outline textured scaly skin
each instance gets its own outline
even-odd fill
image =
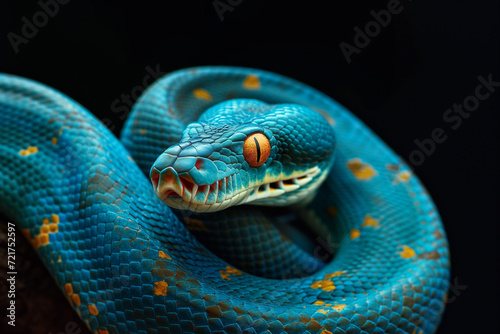
[[[449,274],[449,261],[447,243],[440,219],[431,199],[417,178],[393,152],[361,122],[333,100],[305,85],[272,73],[251,69],[224,67],[207,67],[178,71],[167,76],[150,87],[138,102],[122,134],[125,147],[85,109],[64,95],[38,83],[8,75],[0,76],[0,208],[29,239],[75,310],[94,333],[283,333],[433,333],[439,323],[444,306]],[[180,141],[183,129],[209,107],[229,98],[253,98],[269,103],[298,103],[323,114],[334,128],[337,139],[334,165],[315,199],[301,212],[312,224],[324,226],[325,235],[333,235],[335,258],[316,273],[301,278],[279,280],[253,276],[229,265],[200,244],[171,210],[156,197],[149,181],[144,174],[167,147]]]

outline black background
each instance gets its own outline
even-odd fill
[[[442,216],[450,244],[452,264],[452,280],[467,288],[449,291],[453,302],[448,304],[439,333],[496,333],[494,325],[499,313],[499,192],[499,105],[500,87],[454,131],[442,118],[445,111],[474,93],[480,75],[486,78],[491,73],[495,82],[500,82],[499,61],[500,6],[498,1],[461,1],[401,0],[402,12],[392,16],[391,22],[357,54],[353,54],[351,63],[347,62],[339,46],[342,41],[353,45],[354,27],[363,28],[372,18],[369,11],[387,8],[388,1],[340,2],[285,1],[269,3],[265,1],[220,1],[236,4],[220,18],[211,1],[80,1],[74,0],[59,7],[59,12],[15,53],[7,36],[10,31],[21,36],[24,16],[32,23],[34,14],[42,8],[35,2],[3,1],[0,7],[0,71],[32,78],[60,90],[75,99],[99,117],[108,119],[114,132],[118,134],[122,124],[121,113],[113,113],[112,103],[142,84],[148,66],[165,72],[197,65],[235,65],[262,68],[298,79],[330,95],[356,114],[406,160],[417,147],[414,141],[429,138],[433,129],[442,128],[447,136],[447,141],[436,145],[435,151],[414,169],[433,197]]]

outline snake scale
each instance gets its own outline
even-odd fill
[[[172,72],[151,85],[137,101],[123,129],[121,142],[96,118],[75,101],[45,85],[11,75],[0,75],[0,210],[16,223],[16,229],[27,237],[76,312],[94,333],[306,333],[315,334],[360,333],[432,333],[437,329],[446,301],[449,276],[449,258],[447,241],[438,212],[422,184],[402,160],[365,125],[333,99],[308,86],[284,76],[257,69],[215,66],[190,68]],[[275,223],[288,213],[310,226],[330,246],[332,261],[321,258],[329,247],[307,251],[292,233],[282,235],[288,223]]]

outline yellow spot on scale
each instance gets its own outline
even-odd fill
[[[92,304],[88,305],[89,312],[93,315],[95,316],[98,315],[99,312],[98,311],[96,306]]]
[[[414,250],[410,247],[405,245],[401,247],[403,247],[403,251],[399,252],[400,256],[404,259],[406,259],[414,257],[416,254]]]
[[[324,276],[325,279],[337,277],[341,275],[345,274],[345,271],[336,271],[336,272],[328,274]]]
[[[46,245],[49,243],[49,238],[48,234],[42,234],[39,236],[40,242],[40,244],[45,246]]]
[[[211,101],[212,99],[212,97],[210,93],[206,90],[201,88],[198,88],[193,90],[193,96],[194,94],[195,98],[200,99],[207,101]]]
[[[162,281],[157,281],[159,282],[155,282],[154,291],[155,294],[158,295],[166,296],[167,294],[167,289],[168,285],[166,282]]]
[[[324,309],[320,309],[316,311],[320,313],[327,314],[328,312],[328,310]]]
[[[316,301],[312,304],[315,305],[324,305],[325,304],[324,301]]]
[[[324,328],[320,334],[331,334],[333,333],[327,330],[324,330]]]
[[[379,227],[379,219],[372,218],[370,215],[366,215],[362,224],[361,223],[361,227],[368,227],[366,226],[372,227],[378,229]]]
[[[261,84],[258,76],[253,74],[249,74],[245,79],[243,83],[243,87],[246,89],[253,90],[257,90],[261,88]]]
[[[146,132],[146,129],[142,129],[140,130],[141,134],[146,134],[147,130]]]
[[[45,218],[42,220],[42,224],[40,228],[39,234],[38,234],[32,238],[31,234],[29,229],[22,230],[23,233],[28,240],[32,245],[35,250],[41,246],[49,244],[49,233],[57,233],[58,231],[59,216],[53,214],[51,217],[52,224],[48,218]]]
[[[359,238],[361,232],[359,231],[361,230],[356,229],[352,229],[350,232],[350,238],[353,240]]]
[[[347,304],[338,304],[340,305],[335,305],[329,309],[325,309],[319,310],[317,311],[325,314],[328,313],[331,309],[332,311],[341,312],[346,306],[347,308]],[[333,305],[331,304],[326,304],[327,307]]]
[[[332,309],[338,312],[342,311],[347,305],[345,304],[339,304],[341,305],[336,305],[332,307]]]
[[[371,179],[377,175],[378,173],[370,164],[363,162],[362,161],[362,160],[358,158],[353,158],[355,159],[348,160],[347,163],[347,168],[351,171],[355,178],[361,181],[367,181]]]
[[[23,156],[28,156],[34,154],[36,154],[38,152],[38,148],[35,146],[30,146],[26,149],[21,149],[19,152],[20,155]]]
[[[231,279],[230,276],[231,275],[241,276],[241,271],[238,270],[229,266],[226,266],[226,270],[219,270],[219,272],[221,276],[221,278],[229,281]]]
[[[164,252],[160,250],[159,253],[159,257],[161,258],[165,258],[170,260],[172,258]]]
[[[325,280],[319,280],[312,283],[311,288],[316,289],[320,288],[324,291],[331,291],[335,290],[336,287],[335,286],[331,280],[323,279]]]
[[[73,288],[71,284],[69,283],[68,283],[64,285],[65,290],[69,297],[70,296],[73,294]]]
[[[58,140],[57,137],[53,137],[52,140],[52,145],[56,145]]]
[[[396,180],[403,183],[408,182],[411,177],[411,172],[407,170],[397,173]]]
[[[76,306],[80,306],[81,303],[79,295],[75,294],[72,294],[71,297],[73,301]]]
[[[62,262],[62,259],[60,255],[58,258],[58,262]]]

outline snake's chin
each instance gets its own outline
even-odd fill
[[[318,167],[314,167],[302,172],[295,172],[290,175],[266,176],[263,182],[241,189],[230,191],[236,183],[236,176],[232,175],[209,185],[198,185],[177,175],[173,169],[167,173],[168,177],[162,176],[162,183],[159,185],[153,174],[152,179],[157,196],[170,207],[177,209],[203,213],[220,211],[232,206],[243,204],[253,204],[273,206],[285,206],[309,199],[316,191],[319,186],[324,180],[327,174]]]

